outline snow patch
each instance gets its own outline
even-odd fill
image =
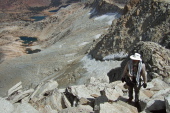
[[[111,60],[122,59],[128,57],[128,54],[123,52],[121,52],[119,53],[111,54],[104,57],[103,60]]]
[[[102,34],[97,34],[95,37],[95,39],[98,39],[101,35]]]
[[[74,61],[72,60],[70,60],[66,62],[68,62],[69,63]]]
[[[83,83],[88,81],[90,77],[94,77],[103,81],[108,82],[108,80],[107,73],[111,70],[118,67],[121,67],[121,62],[123,61],[96,61],[95,59],[91,59],[93,58],[89,55],[84,56],[81,60],[82,65],[83,63],[83,68],[86,69],[87,72],[84,75],[80,81],[77,82]]]
[[[60,45],[59,44],[59,48],[60,48],[64,47],[62,46],[66,44],[64,43]]]
[[[89,15],[91,15],[95,13],[96,11],[96,9],[92,9],[88,14]]]
[[[77,59],[74,58],[73,59],[66,61],[69,63],[73,62]]]
[[[113,20],[119,18],[121,15],[118,13],[107,13],[105,14],[97,17],[93,20],[102,21],[107,21],[105,22],[109,25],[111,25]]]
[[[63,56],[67,57],[70,57],[76,55],[76,53],[72,53],[70,54],[66,54]]]
[[[77,46],[82,46],[88,44],[90,42],[84,42],[80,44]]]

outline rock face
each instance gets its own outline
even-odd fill
[[[122,13],[123,9],[120,7],[119,6],[116,1],[110,0],[112,1],[106,0],[93,0],[89,1],[88,2],[86,1],[87,6],[93,7],[94,8],[96,12],[95,15],[100,15],[105,13],[112,12],[112,14],[114,10],[114,12],[118,12]],[[118,3],[120,2],[123,6],[125,3],[121,3],[120,0]],[[94,15],[91,15],[92,18]]]
[[[119,19],[118,20],[113,22],[107,33],[104,35],[102,40],[96,44],[96,47],[91,50],[90,54],[95,58],[99,60],[101,60],[106,56],[110,54],[116,53],[124,51],[125,53],[132,49],[137,42],[142,41],[150,41],[158,43],[163,45],[168,48],[169,41],[169,38],[163,38],[165,37],[169,37],[169,19],[170,21],[169,12],[169,2],[168,2],[149,0],[148,1],[142,0],[139,3],[138,0],[132,0],[130,3],[132,2],[132,9],[130,8],[128,12]]]
[[[140,0],[131,0],[125,5],[124,10],[124,14],[125,14],[129,11],[136,6],[139,1]]]
[[[144,62],[145,62],[147,70],[148,70],[148,75],[149,79],[152,79],[157,77],[162,76],[164,80],[168,83],[170,83],[169,79],[170,75],[169,71],[170,67],[170,50],[165,48],[165,47],[162,46],[157,43],[153,42],[144,42],[142,41],[136,44],[135,45],[130,54],[134,53],[135,52],[141,53],[143,61]]]
[[[137,52],[141,54],[142,54],[143,60],[146,63],[148,71],[150,78],[152,78],[158,75],[161,75],[169,84],[169,71],[170,59],[169,54],[170,56],[169,46],[170,42],[169,41],[169,30],[170,32],[169,26],[170,26],[169,22],[170,18],[169,13],[170,9],[168,8],[169,6],[169,2],[167,1],[163,1],[147,0],[149,1],[141,0],[142,1],[136,0],[132,0],[125,6],[124,11],[127,11],[125,15],[113,22],[111,26],[106,34],[102,36],[102,40],[98,42],[97,43],[95,47],[91,50],[89,54],[94,58],[98,60],[104,60],[106,56],[110,55],[111,54],[121,53],[122,52],[127,53],[130,55],[135,53],[133,52]]]

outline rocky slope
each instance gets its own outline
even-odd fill
[[[69,3],[76,2],[79,0],[73,0],[75,1],[69,0],[56,0],[58,1],[54,0],[28,0],[30,1],[26,0],[17,0],[13,1],[7,0],[3,1],[5,0],[0,0],[0,10],[4,11],[6,11],[4,12],[13,10],[17,11],[21,11],[23,10],[27,11],[31,9],[32,8],[42,8],[53,7],[58,6],[64,3]]]
[[[122,52],[131,54],[135,52],[135,51],[141,53],[143,58],[143,60],[146,64],[149,70],[148,72],[155,72],[159,75],[163,76],[164,78],[169,80],[169,71],[168,73],[170,63],[169,38],[169,34],[170,28],[169,30],[170,23],[169,25],[170,20],[169,11],[170,11],[169,6],[169,1],[163,0],[164,1],[147,0],[149,1],[141,0],[142,1],[136,0],[132,0],[125,6],[124,11],[125,14],[119,19],[113,22],[107,33],[103,36],[102,35],[102,40],[97,43],[95,47],[91,50],[90,54],[94,58],[98,60],[103,60],[105,56],[107,56],[113,54]],[[143,41],[144,45],[142,44],[136,44],[141,41]],[[148,48],[143,47],[148,44]],[[163,47],[158,47],[155,46],[162,46]],[[158,49],[154,49],[155,47],[157,48]],[[168,84],[170,81],[168,80]],[[139,50],[142,49],[144,50]]]
[[[7,23],[3,23],[0,30],[0,34],[2,42],[1,47],[1,55],[2,53],[1,61],[3,61],[0,66],[1,72],[0,76],[4,80],[0,82],[1,95],[5,95],[6,91],[13,85],[22,80],[24,87],[35,87],[40,81],[52,78],[56,79],[59,83],[60,86],[64,86],[76,81],[78,77],[79,79],[85,73],[87,72],[83,65],[83,63],[81,60],[86,54],[95,41],[99,40],[100,35],[105,32],[110,25],[112,21],[120,16],[119,12],[115,13],[115,10],[111,13],[95,16],[92,18],[89,17],[94,13],[95,13],[93,8],[89,7],[85,8],[85,5],[81,3],[75,3],[63,8],[62,8],[57,12],[52,15],[41,21],[36,21],[32,22],[28,21],[18,21]],[[33,43],[28,46],[23,46],[23,42],[19,39],[20,36],[37,37],[38,41]],[[26,51],[28,49],[34,50],[38,49],[42,51],[35,54],[27,54]],[[115,66],[119,66],[120,62],[116,62],[116,65],[113,60],[110,64],[115,64]],[[104,73],[107,77],[107,72],[102,72],[101,77]],[[108,67],[107,71],[114,67]],[[97,75],[99,73],[94,73],[93,75]],[[7,85],[7,82],[12,83]],[[101,65],[105,65],[102,62]]]
[[[7,22],[16,21],[25,20],[23,21],[28,21],[32,20],[29,18],[32,16],[40,15],[44,15],[47,16],[52,14],[47,11],[46,13],[42,12],[42,11],[46,10],[50,9],[48,10],[58,9],[62,6],[63,6],[76,2],[80,1],[78,0],[46,0],[16,0],[12,1],[8,0],[0,0],[0,23]]]
[[[168,113],[170,109],[170,88],[168,84],[157,78],[148,83],[148,87],[145,89],[141,88],[140,96],[141,100],[139,104],[131,103],[127,103],[126,100],[128,98],[127,93],[127,89],[124,88],[124,83],[121,83],[121,81],[118,81],[110,83],[102,83],[93,77],[90,78],[90,83],[85,85],[70,86],[70,87],[63,89],[58,89],[58,84],[56,81],[50,80],[40,84],[34,89],[23,90],[22,86],[22,82],[17,83],[17,84],[8,90],[8,95],[4,98],[0,98],[0,112],[11,113],[30,113],[28,112],[35,113],[82,113],[80,112],[87,113],[114,113],[112,112],[119,113],[140,113],[138,112],[145,113],[154,113],[159,112],[163,113],[167,112]]]
[[[65,113],[85,112],[89,113],[106,112],[110,113],[115,112],[130,112],[135,113],[140,112],[144,113],[169,111],[169,95],[170,91],[169,82],[169,58],[170,54],[169,47],[169,2],[165,0],[160,1],[154,0],[150,0],[146,1],[142,0],[132,0],[126,5],[124,9],[121,9],[124,4],[128,1],[108,0],[91,1],[85,0],[85,3],[75,3],[62,8],[58,11],[45,19],[41,21],[17,21],[9,23],[5,23],[1,24],[0,32],[1,40],[1,56],[0,75],[1,79],[0,86],[0,95],[4,97],[0,99],[0,103],[1,107],[0,111],[5,112],[22,112]],[[140,104],[126,103],[127,95],[127,89],[124,88],[124,84],[120,80],[123,67],[128,59],[127,57],[136,51],[142,54],[143,60],[146,63],[149,81],[147,89],[141,89]],[[19,39],[20,36],[36,37],[38,41],[26,46],[22,46],[23,42]],[[37,49],[42,50],[32,54],[26,54],[27,49],[35,50]],[[43,11],[48,13],[48,10]],[[121,16],[122,12],[125,14]],[[18,81],[19,83],[15,85]]]
[[[169,48],[168,43],[169,45],[168,38],[164,38],[164,37],[168,37],[169,31],[169,2],[162,2],[150,0],[148,1],[135,2],[131,8],[127,9],[126,7],[131,7],[128,5],[126,6],[124,10],[131,10],[126,14],[124,15],[118,20],[113,23],[108,32],[103,38],[103,40],[99,42],[95,49],[91,52],[94,57],[94,58],[102,60],[103,57],[109,54],[123,51],[127,52],[132,48],[132,44],[133,45],[141,40],[142,41],[150,41],[158,43],[166,47],[167,48]],[[99,46],[102,45],[102,47]]]

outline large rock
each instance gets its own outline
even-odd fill
[[[140,98],[143,103],[143,104],[147,104],[144,106],[145,110],[152,111],[157,111],[165,109],[165,103],[164,98],[167,97],[170,92],[170,89],[169,84],[167,84],[163,81],[161,79],[155,78],[157,79],[153,79],[150,83],[149,81],[148,86],[145,90],[144,88],[141,89]]]
[[[8,101],[3,98],[0,97],[0,113],[12,113],[14,110],[15,109],[13,105]]]
[[[10,102],[15,103],[21,100],[23,100],[27,101],[25,100],[29,101],[30,97],[29,99],[30,93],[31,95],[34,91],[34,89],[30,89],[19,93],[14,97],[13,97],[12,101],[11,99]]]
[[[31,95],[31,99],[30,101],[33,105],[38,107],[40,110],[41,111],[46,111],[48,108],[50,111],[51,112],[57,112],[62,110],[62,109],[71,107],[71,105],[67,98],[66,97],[63,92],[59,91],[59,89],[57,89],[58,83],[55,81],[50,80],[50,81],[46,82],[48,83],[41,84],[38,86],[37,87],[33,94]]]
[[[118,102],[110,104],[111,103],[106,103],[100,104],[100,113],[138,113],[138,112],[137,108],[134,107],[128,104],[121,101],[118,101]]]
[[[29,97],[34,91],[34,89],[30,89],[25,91],[21,91],[23,90],[22,87],[22,82],[20,82],[18,83],[8,90],[8,94],[7,101],[8,99],[11,103],[15,103],[21,100],[27,101],[28,102],[30,98]]]
[[[123,95],[122,89],[123,85],[120,81],[117,81],[117,82],[109,84],[110,83],[102,83],[85,85],[71,86],[67,88],[67,93],[69,93],[73,95],[79,99],[83,97],[85,98],[89,98],[93,97],[91,95],[93,94],[100,95],[100,91],[103,90],[106,92],[106,96],[109,97],[107,98],[114,101],[118,99],[118,97]]]
[[[19,82],[11,88],[8,90],[8,96],[9,96],[18,91],[22,89],[22,82],[21,81]]]
[[[70,103],[63,93],[60,93],[56,88],[51,94],[47,96],[42,100],[40,101],[43,102],[39,104],[38,102],[36,103],[43,106],[47,106],[47,105],[51,107],[53,110],[60,111],[63,109],[71,107],[71,104]]]
[[[158,74],[158,76],[160,76],[168,78],[170,77],[169,70],[170,72],[170,50],[165,48],[158,44],[153,42],[140,42],[136,44],[131,52],[134,53],[135,51],[139,53],[141,53],[143,61],[145,62],[147,70],[148,70],[148,76],[150,76],[150,78],[154,78],[157,77],[154,73]]]
[[[147,110],[152,111],[158,111],[164,109],[165,109],[165,104],[164,100],[152,100],[148,102],[147,105]]]
[[[39,109],[40,113],[59,113],[57,111],[52,109],[50,105],[46,105],[45,107],[41,109],[42,108]]]
[[[58,87],[58,83],[56,81],[50,80],[45,83],[42,83],[38,85],[34,92],[31,96],[31,100],[35,102],[42,99],[47,95],[51,93],[52,91]]]
[[[47,96],[45,96],[47,97],[42,100],[42,103],[39,104],[45,106],[47,105],[51,106],[51,108],[57,111],[58,111],[62,110],[64,105],[63,104],[62,95],[59,91],[58,93],[58,90],[55,90],[52,92],[53,93]],[[38,104],[40,103],[36,103]]]
[[[64,109],[58,113],[83,113],[81,112],[86,113],[92,113],[93,111],[92,107],[87,105],[80,105],[76,107],[72,107]]]
[[[146,87],[151,89],[148,90],[154,91],[158,91],[169,88],[169,84],[165,83],[165,82],[158,78],[154,79],[149,83],[153,85],[150,87]]]
[[[24,102],[20,104],[18,104],[16,105],[15,110],[11,113],[39,113],[39,111],[38,111],[32,106],[28,103]]]

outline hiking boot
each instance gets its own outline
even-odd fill
[[[139,103],[139,99],[135,99],[135,103],[138,104]]]
[[[132,99],[128,99],[127,102],[128,103],[132,103]]]
[[[139,104],[140,102],[139,101],[135,101],[135,104]]]

